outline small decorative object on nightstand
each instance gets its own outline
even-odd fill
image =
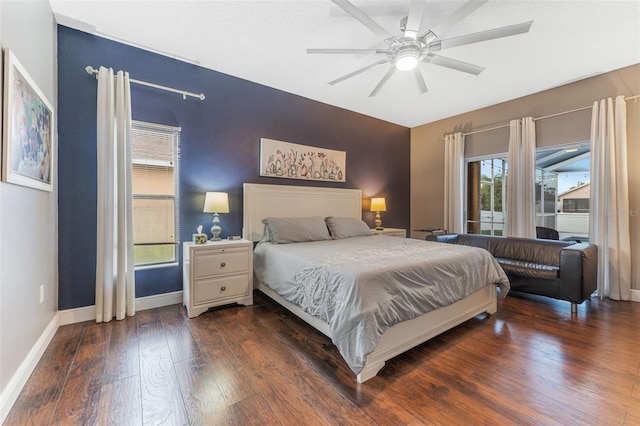
[[[206,244],[208,239],[207,240],[207,235],[202,233],[203,226],[200,224],[197,228],[197,234],[192,234],[192,242],[197,245],[200,244]]]
[[[250,306],[253,302],[253,258],[252,254],[253,242],[240,238],[239,240],[222,240],[200,245],[196,245],[191,242],[183,242],[183,303],[187,310],[189,319],[197,316],[211,308],[216,306],[234,303]]]
[[[383,230],[382,223],[380,215],[380,212],[386,212],[386,203],[385,198],[372,198],[371,201],[370,211],[376,212],[375,225],[375,230]]]
[[[384,228],[383,230],[379,230],[374,228],[372,231],[374,235],[380,235],[397,237],[406,238],[406,231],[405,229],[397,228]]]
[[[211,241],[218,241],[222,239],[219,236],[222,230],[218,223],[220,223],[218,213],[229,213],[228,194],[223,192],[206,192],[204,207],[203,211],[206,213],[213,213],[213,225],[211,229],[212,237]]]

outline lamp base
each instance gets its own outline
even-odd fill
[[[213,225],[211,228],[212,237],[209,241],[219,241],[221,240],[220,236],[219,236],[222,230],[222,229],[219,225],[220,222],[219,219],[218,213],[214,213],[213,218]]]
[[[377,230],[382,230],[384,229],[381,224],[382,224],[381,218],[379,212],[376,212],[375,220],[374,222],[376,231]]]

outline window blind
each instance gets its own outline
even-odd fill
[[[177,261],[177,245],[179,241],[179,228],[178,201],[180,128],[136,121],[132,121],[132,169],[134,240],[136,259],[136,265],[155,264]]]

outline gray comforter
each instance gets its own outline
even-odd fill
[[[384,236],[372,236],[336,240],[286,244],[258,243],[254,253],[254,270],[257,278],[287,300],[301,307],[305,312],[318,317],[329,324],[332,340],[352,370],[358,374],[365,364],[366,356],[373,351],[381,336],[386,330],[399,322],[409,320],[435,309],[453,304],[489,284],[500,284],[503,296],[508,292],[509,282],[502,269],[487,251],[474,247]]]

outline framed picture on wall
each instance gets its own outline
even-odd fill
[[[260,138],[260,176],[322,181],[346,182],[346,152],[317,147],[309,146],[264,138]]]
[[[37,85],[17,59],[11,50],[5,49],[4,54],[3,131],[2,156],[2,181],[30,187],[46,191],[53,191],[53,157],[55,153],[54,140],[54,109]]]

